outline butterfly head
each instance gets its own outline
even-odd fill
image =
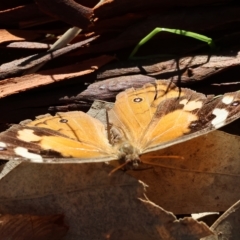
[[[128,169],[134,169],[138,168],[138,167],[141,162],[139,155],[139,151],[135,148],[129,143],[127,142],[125,142],[121,144],[119,150],[119,156],[120,162],[122,162],[125,168]]]

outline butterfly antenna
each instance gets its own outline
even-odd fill
[[[109,143],[112,144],[110,130],[110,124],[109,120],[108,109],[106,109],[106,117],[107,131],[107,135]]]
[[[176,85],[178,86],[174,85],[174,88],[177,87],[179,91],[179,95],[178,98],[182,97],[181,96],[181,91],[182,93],[181,86],[180,85],[181,81],[179,78],[177,81],[178,85]],[[170,81],[167,88],[165,92],[166,93],[171,89],[171,85],[174,84],[173,80],[170,80]]]
[[[181,91],[182,93],[181,86],[181,73],[180,75],[181,70],[179,64],[180,59],[178,58],[177,57],[176,62],[177,72],[179,73],[178,76],[177,82],[177,86],[179,90],[179,98],[181,95]]]
[[[182,159],[183,161],[184,157],[175,155],[168,155],[170,156],[167,155],[165,156],[151,156],[151,158],[165,158],[178,159]]]
[[[184,157],[180,156],[171,155],[167,156],[152,156],[149,158],[153,159],[168,158],[173,159],[177,159],[184,160]],[[161,163],[151,162],[153,161],[148,161],[145,159],[141,159],[143,163],[144,163],[155,166],[162,166]]]
[[[110,176],[111,175],[119,169],[123,168],[123,167],[129,163],[127,160],[126,162],[115,168],[108,174]]]
[[[156,84],[154,85],[155,89],[155,93],[154,100],[156,100],[158,96],[157,91],[158,93],[157,89],[157,85]]]

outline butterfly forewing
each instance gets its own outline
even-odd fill
[[[136,90],[132,88],[117,95],[116,102],[113,108],[108,112],[109,116],[110,124],[117,128],[122,130],[129,141],[134,141],[141,133],[145,128],[145,126],[149,124],[155,112],[156,108],[150,106],[155,97],[156,93],[155,87],[151,84],[145,85],[143,89]],[[131,130],[134,129],[134,131]]]

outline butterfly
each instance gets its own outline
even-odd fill
[[[202,135],[219,128],[235,120],[240,117],[240,92],[227,93],[220,96],[205,96],[205,95],[186,88],[179,89],[176,85],[167,81],[156,81],[155,84],[149,83],[138,89],[130,88],[118,94],[114,105],[111,109],[107,111],[106,117],[107,125],[83,112],[77,111],[63,113],[58,113],[54,116],[48,115],[22,125],[14,125],[6,131],[0,134],[0,159],[9,160],[22,160],[40,163],[74,163],[105,162],[114,160],[118,160],[135,167],[141,162],[140,156],[146,153],[162,149],[167,147]]]

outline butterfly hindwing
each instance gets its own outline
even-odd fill
[[[0,134],[0,148],[2,144],[1,158],[8,159],[29,159],[36,162],[52,162],[56,161],[63,162],[74,162],[105,161],[109,159],[118,159],[107,139],[104,125],[98,120],[84,113],[75,111],[77,112],[59,113],[55,116],[50,116],[42,117],[23,126],[19,125],[16,125],[12,127],[7,131]]]

